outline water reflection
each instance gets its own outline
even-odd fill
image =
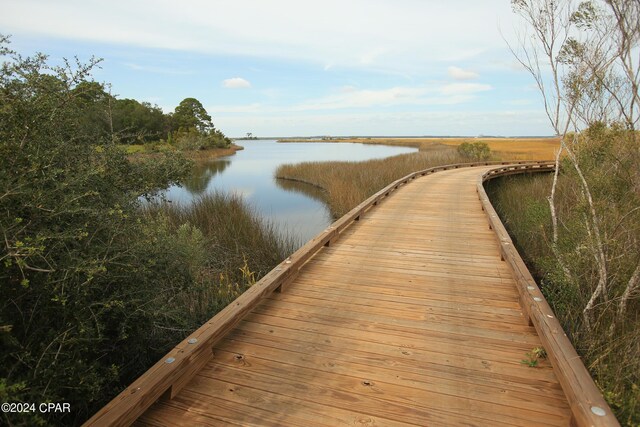
[[[209,192],[220,191],[241,194],[246,202],[257,210],[262,217],[272,223],[285,234],[291,235],[301,242],[306,242],[327,227],[333,221],[322,190],[306,184],[274,179],[274,173],[278,166],[285,163],[297,163],[307,161],[358,161],[391,156],[418,150],[408,147],[393,147],[377,145],[320,143],[279,143],[269,140],[241,141],[245,149],[229,157],[198,164],[189,178],[183,181],[182,186],[172,186],[164,192],[165,197],[174,203],[189,204],[194,199]]]
[[[222,159],[205,162],[196,162],[193,167],[191,175],[186,179],[182,183],[184,187],[191,195],[196,196],[203,194],[207,189],[211,180],[212,180],[214,176],[223,172],[231,163],[231,161],[226,159]]]
[[[279,188],[289,192],[296,193],[301,193],[308,197],[323,203],[327,203],[327,199],[325,191],[319,187],[308,184],[301,182],[283,179],[276,178],[275,180],[276,184]]]

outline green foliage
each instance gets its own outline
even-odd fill
[[[205,134],[213,128],[211,117],[199,101],[194,98],[185,98],[176,108],[172,116],[173,128],[174,130],[185,129],[195,129],[199,132]]]
[[[561,232],[557,244],[556,255],[552,247],[549,211],[546,207],[552,176],[504,178],[489,185],[492,200],[534,274],[539,278],[542,290],[564,328],[621,422],[636,426],[640,421],[637,386],[640,382],[640,300],[637,293],[632,293],[625,312],[620,313],[620,303],[640,260],[640,143],[637,132],[627,130],[618,125],[606,126],[601,123],[595,123],[575,138],[571,146],[584,177],[589,183],[599,227],[604,238],[603,247],[607,268],[607,295],[595,304],[590,328],[585,323],[583,311],[596,287],[600,276],[594,258],[596,254],[593,239],[593,232],[587,227],[591,209],[582,191],[581,179],[572,162],[563,160],[557,188],[556,205]]]
[[[465,158],[476,161],[483,160],[487,160],[491,158],[491,151],[487,143],[483,142],[475,142],[471,143],[467,142],[463,142],[457,149],[459,154]]]
[[[85,140],[90,144],[100,142],[95,140],[97,138],[101,141],[106,141],[110,136],[111,132],[109,108],[112,98],[105,90],[103,85],[94,81],[80,81],[71,90],[74,102],[78,108],[77,115],[80,125],[79,129],[84,135]]]
[[[213,130],[203,133],[194,128],[180,128],[179,130],[172,133],[171,136],[172,143],[180,150],[202,150],[214,148],[227,148],[231,146],[231,140],[225,136],[218,130]]]
[[[10,51],[3,40],[0,51],[7,58],[0,71],[0,294],[0,400],[18,402],[70,402],[72,414],[0,414],[0,425],[70,425],[80,423],[144,371],[174,344],[249,286],[243,280],[252,270],[263,272],[283,256],[283,246],[267,245],[275,236],[259,232],[263,226],[253,218],[253,228],[247,231],[263,238],[219,249],[227,224],[209,222],[206,229],[185,215],[182,222],[163,216],[148,216],[141,208],[141,196],[151,198],[158,190],[183,179],[190,164],[178,155],[154,157],[153,161],[130,162],[105,129],[86,119],[87,107],[95,107],[96,118],[108,98],[100,85],[88,79],[96,60],[50,68],[44,55],[24,59]],[[252,217],[241,204],[224,200],[236,218]],[[258,253],[260,243],[269,257],[249,267],[243,255],[250,257]]]
[[[169,130],[169,117],[165,115],[160,108],[145,102],[141,103],[132,99],[114,99],[110,105],[112,117],[112,123],[114,135],[119,143],[130,144],[136,144],[153,142],[165,138]]]
[[[546,350],[542,347],[534,347],[531,351],[526,353],[526,359],[521,360],[521,363],[533,368],[533,367],[537,367],[541,359],[546,359],[547,355]]]
[[[580,2],[577,9],[573,12],[570,19],[572,23],[575,23],[578,28],[585,29],[590,29],[598,18],[601,13],[591,0]]]
[[[74,114],[68,114],[66,118],[73,121],[73,138],[78,142],[89,144],[99,144],[107,142],[114,142],[124,144],[154,144],[166,139],[170,143],[175,143],[180,149],[189,150],[212,148],[225,148],[231,146],[231,140],[213,126],[210,116],[196,98],[186,98],[176,108],[174,114],[164,114],[158,106],[132,99],[118,99],[107,91],[104,84],[83,79],[83,75],[97,63],[96,59],[87,65],[65,62],[65,66],[58,69],[52,69],[45,64],[46,57],[42,54],[32,58],[24,59],[25,70],[30,69],[24,77],[33,93],[21,99],[19,94],[12,92],[25,89],[8,82],[5,88],[6,95],[13,100],[13,110],[5,112],[14,115],[13,119],[22,120],[23,129],[29,126],[29,120],[52,120],[54,117],[26,114],[41,113],[45,114],[50,110],[46,104],[39,107],[33,106],[35,102],[55,103],[68,102],[65,106],[65,111],[74,110]],[[37,73],[33,67],[42,67]],[[1,52],[9,53],[6,46]],[[0,37],[0,42],[8,39]]]
[[[177,106],[171,118],[171,126],[173,130],[169,136],[171,143],[176,145],[180,150],[201,150],[213,148],[228,148],[231,144],[231,140],[225,136],[222,132],[213,126],[210,115],[206,111],[200,102],[194,98],[186,98]]]
[[[153,323],[153,315],[146,316],[144,309],[151,292],[139,286],[146,280],[148,256],[141,246],[131,244],[130,237],[141,234],[141,225],[136,219],[139,195],[151,196],[154,191],[180,179],[187,170],[187,163],[177,158],[147,163],[130,163],[123,152],[112,145],[99,127],[87,124],[84,108],[88,102],[101,98],[99,87],[86,79],[97,61],[58,68],[47,67],[45,55],[23,58],[6,51],[11,60],[3,63],[0,82],[0,227],[3,233],[0,270],[0,323],[11,328],[3,327],[0,373],[6,391],[14,401],[70,401],[76,411],[67,423],[87,416],[91,407],[138,372],[145,357],[131,357],[133,349],[149,355],[144,331]],[[34,420],[22,418],[10,422],[39,422],[33,414]]]

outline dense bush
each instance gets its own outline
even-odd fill
[[[154,106],[146,102],[139,102],[133,99],[110,99],[110,105],[102,105],[102,111],[111,114],[106,117],[111,121],[108,123],[109,129],[113,127],[114,138],[118,142],[124,144],[137,144],[155,142],[166,137],[168,131],[170,126],[170,120],[162,111],[158,106]]]
[[[231,140],[218,130],[212,130],[204,133],[194,128],[180,129],[171,133],[171,143],[181,150],[202,150],[214,148],[227,148],[231,146]]]
[[[552,233],[548,198],[552,177],[507,178],[490,185],[492,199],[506,224],[542,284],[542,289],[564,327],[622,424],[637,425],[640,421],[640,307],[638,276],[640,266],[640,143],[636,132],[625,130],[617,126],[609,127],[596,123],[576,137],[573,147],[580,170],[590,186],[600,234],[604,239],[599,245],[592,228],[590,206],[582,191],[581,178],[570,159],[563,159],[557,188],[556,205],[561,231],[555,250],[552,246]],[[602,276],[595,259],[602,248],[606,269],[605,293],[598,296],[592,310],[585,310],[596,290]]]
[[[458,153],[465,158],[471,160],[487,160],[491,158],[491,152],[490,148],[487,143],[483,142],[464,142],[457,147]]]
[[[90,70],[94,64],[69,64],[61,68],[50,68],[44,55],[24,59],[10,51],[4,38],[0,44],[0,52],[6,59],[0,71],[0,298],[0,402],[70,402],[71,414],[0,414],[0,425],[78,424],[97,410],[180,340],[254,281],[252,271],[265,272],[284,256],[284,245],[272,244],[274,239],[237,199],[216,198],[219,212],[206,223],[191,216],[186,208],[180,216],[141,209],[141,197],[151,197],[156,191],[183,178],[190,164],[176,155],[131,163],[111,139],[86,119],[86,91]],[[224,216],[243,221],[252,240],[230,243],[219,237],[227,228]],[[254,265],[251,256],[269,254]],[[212,207],[202,202],[204,211]]]

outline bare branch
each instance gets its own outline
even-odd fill
[[[621,298],[618,309],[618,318],[623,319],[625,315],[629,299],[639,290],[640,286],[640,262],[639,262],[634,272],[630,278],[628,282],[624,292]]]

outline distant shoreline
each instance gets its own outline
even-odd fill
[[[451,146],[457,146],[465,142],[483,142],[488,144],[491,150],[513,160],[529,159],[544,160],[553,158],[560,144],[560,139],[556,137],[519,137],[515,138],[501,137],[378,137],[367,137],[345,138],[332,137],[330,138],[283,138],[276,140],[280,143],[355,143],[412,147],[417,148],[421,151],[432,151],[444,145]]]
[[[185,158],[195,161],[206,161],[228,156],[233,155],[238,151],[244,150],[243,146],[233,144],[227,148],[214,148],[202,150],[195,150],[181,151]],[[159,156],[163,153],[172,152],[170,151],[158,151],[154,152],[137,152],[128,154],[128,158],[132,160],[151,159]]]

